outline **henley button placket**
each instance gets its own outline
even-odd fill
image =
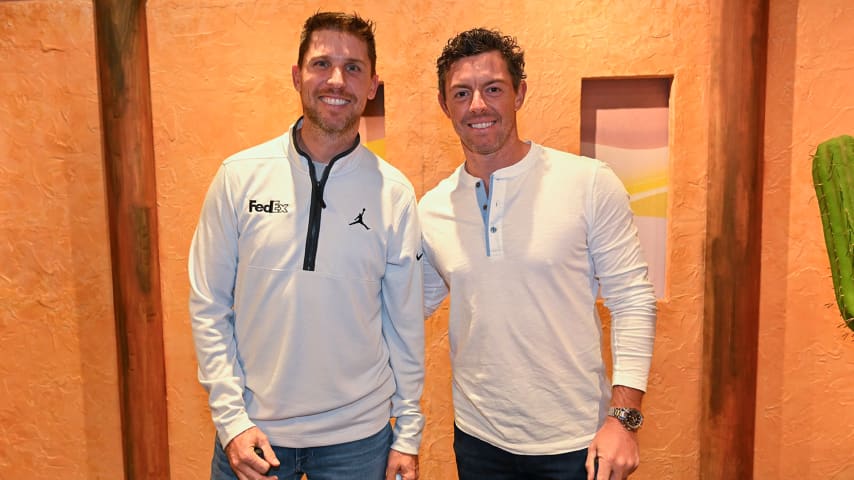
[[[490,182],[491,185],[489,202],[491,203],[489,210],[488,228],[489,234],[489,256],[500,258],[504,256],[504,248],[503,243],[504,237],[502,228],[506,213],[504,210],[505,201],[504,200],[507,194],[508,182],[503,178],[493,176]]]

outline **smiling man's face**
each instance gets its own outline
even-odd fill
[[[378,76],[372,71],[366,44],[359,38],[348,33],[331,30],[319,30],[312,33],[310,44],[306,52],[302,65],[295,65],[292,70],[294,86],[300,94],[305,120],[320,130],[330,135],[340,135],[357,130],[359,121],[368,100],[374,98],[378,85]]]
[[[459,59],[450,66],[446,77],[444,97],[440,94],[439,99],[442,109],[451,121],[464,149],[471,153],[488,156],[498,153],[508,145],[508,141],[517,139],[516,112],[521,107],[524,100],[526,86],[523,81],[518,90],[514,90],[511,75],[504,59],[497,50]]]

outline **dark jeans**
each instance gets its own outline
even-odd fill
[[[459,480],[587,480],[587,474],[585,465],[588,449],[553,455],[521,455],[508,452],[463,432],[454,425],[454,444]]]
[[[392,428],[387,424],[381,431],[365,439],[336,445],[305,448],[289,448],[273,446],[274,451],[281,464],[279,468],[268,474],[280,480],[299,480],[305,472],[309,480],[383,480],[392,439]],[[237,479],[218,440],[216,440],[212,463],[211,480],[233,480]]]

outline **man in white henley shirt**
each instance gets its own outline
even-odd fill
[[[654,335],[656,302],[643,260],[625,189],[612,171],[603,163],[519,140],[515,113],[523,106],[526,90],[523,53],[513,38],[488,30],[475,28],[451,38],[437,62],[440,107],[453,123],[465,156],[465,163],[423,197],[419,205],[424,249],[425,313],[429,316],[450,293],[449,333],[452,364],[455,417],[455,451],[460,480],[593,479],[625,479],[639,464],[637,436],[642,395],[646,388]],[[595,309],[599,288],[612,317],[613,384],[608,384],[601,349],[601,324]]]

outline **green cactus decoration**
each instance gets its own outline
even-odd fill
[[[854,137],[846,134],[823,142],[819,145],[813,158],[812,173],[822,220],[827,251],[829,256],[835,294],[840,312],[845,323],[850,329],[854,330]]]

